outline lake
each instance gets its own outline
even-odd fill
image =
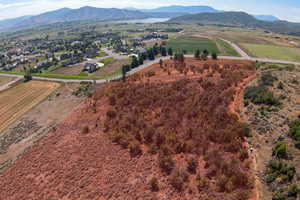
[[[122,20],[122,22],[127,23],[150,23],[148,24],[152,23],[165,22],[169,20],[171,18],[145,18],[147,19],[142,19],[126,20]]]

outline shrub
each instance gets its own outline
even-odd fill
[[[196,172],[198,165],[198,160],[194,157],[192,157],[188,159],[187,164],[187,168],[190,173],[196,173]]]
[[[200,175],[197,175],[196,182],[197,180],[197,187],[199,192],[206,191],[209,187],[210,183],[209,179],[205,177],[201,177]]]
[[[107,111],[107,117],[111,119],[115,118],[116,116],[116,111],[113,109],[111,109]]]
[[[182,169],[175,169],[170,178],[170,182],[173,187],[178,191],[182,191],[184,183],[187,181],[188,177],[187,173]]]
[[[289,125],[289,133],[292,138],[294,141],[295,147],[299,149],[300,149],[300,120],[296,120],[292,121]]]
[[[276,82],[277,78],[273,76],[270,72],[265,72],[264,74],[263,72],[260,80],[260,84],[263,86],[273,86],[275,80]]]
[[[218,58],[218,57],[217,53],[212,53],[212,59],[217,60]]]
[[[281,159],[287,159],[288,157],[288,155],[287,144],[286,144],[283,142],[277,142],[273,148],[272,150],[273,152],[273,156],[274,156]]]
[[[244,92],[244,97],[245,99],[249,99],[252,103],[257,104],[264,104],[273,106],[277,106],[281,104],[280,103],[278,99],[274,97],[273,93],[267,88],[263,86],[250,86],[246,88]]]
[[[277,88],[282,90],[283,88],[284,90],[284,86],[282,82],[280,81],[277,87]]]
[[[243,128],[245,137],[252,137],[251,130],[248,123],[244,122],[243,124]]]
[[[171,156],[167,155],[160,154],[158,159],[159,165],[159,166],[163,172],[167,174],[171,174],[172,171],[175,165],[174,161],[172,160]]]
[[[82,133],[85,134],[89,133],[90,130],[88,126],[84,126],[82,130]]]
[[[275,181],[275,180],[279,178],[280,180],[280,182],[284,183],[292,181],[296,173],[295,168],[293,165],[288,164],[281,161],[276,160],[270,160],[267,166],[266,177],[266,179],[267,183],[271,183]]]
[[[140,144],[139,142],[135,140],[136,141],[132,141],[129,143],[129,147],[130,153],[132,156],[136,156],[141,154],[142,152],[141,147],[140,149]]]
[[[296,200],[300,191],[298,185],[296,184],[291,184],[291,185],[284,187],[282,187],[276,190],[273,194],[272,200]]]
[[[153,191],[154,192],[159,190],[159,188],[158,181],[156,177],[154,177],[150,179],[149,184],[152,192]]]

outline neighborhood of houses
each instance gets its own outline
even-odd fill
[[[0,70],[5,71],[14,71],[17,69],[21,69],[29,68],[35,73],[47,71],[49,68],[66,67],[81,63],[84,65],[84,70],[91,73],[97,70],[98,68],[103,66],[103,64],[97,62],[97,59],[100,55],[103,47],[110,49],[114,52],[120,55],[137,56],[147,52],[147,43],[159,40],[168,40],[168,34],[162,34],[158,32],[148,32],[143,35],[131,38],[124,37],[123,33],[117,32],[109,32],[101,33],[89,32],[80,35],[78,38],[64,39],[49,39],[49,36],[42,38],[27,40],[20,40],[16,41],[14,40],[6,41],[3,47],[0,47]]]

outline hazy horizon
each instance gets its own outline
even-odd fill
[[[231,11],[243,11],[250,14],[261,15],[272,15],[284,20],[295,22],[300,22],[300,2],[296,2],[295,0],[279,0],[275,2],[271,0],[246,0],[242,2],[237,0],[189,0],[185,1],[179,0],[155,0],[151,1],[141,0],[121,0],[117,1],[107,0],[103,0],[100,2],[97,0],[0,0],[0,20],[8,19],[31,15],[37,15],[46,12],[64,8],[78,8],[86,6],[91,6],[101,8],[126,8],[130,7],[147,9],[145,8],[154,8],[173,5],[194,6],[210,6],[218,10]]]

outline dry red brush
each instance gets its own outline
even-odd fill
[[[252,175],[248,173],[249,167],[249,162],[246,148],[244,144],[245,131],[242,124],[236,115],[229,112],[229,106],[235,98],[237,87],[244,79],[254,74],[255,70],[252,66],[206,64],[202,66],[189,65],[185,63],[180,65],[171,63],[165,63],[160,72],[167,74],[181,74],[182,78],[172,81],[149,81],[149,73],[142,74],[132,77],[131,81],[124,83],[116,83],[109,87],[105,94],[108,98],[110,105],[105,123],[105,131],[110,137],[112,141],[129,150],[132,156],[138,156],[144,153],[158,154],[158,163],[164,176],[168,176],[171,185],[179,192],[187,190],[190,185],[197,184],[199,194],[207,195],[215,199],[239,199],[244,200],[249,198],[253,186]],[[186,158],[184,165],[176,159],[178,154]],[[199,166],[200,159],[205,162],[203,170]],[[152,71],[151,76],[157,76]]]

